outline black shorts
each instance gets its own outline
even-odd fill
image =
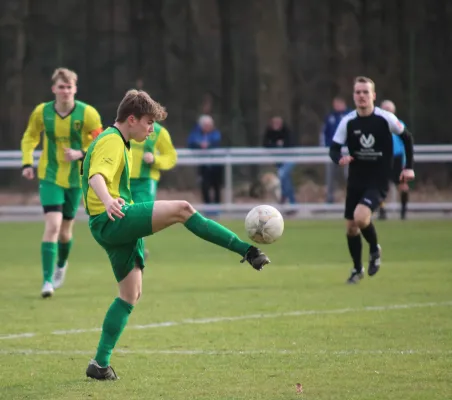
[[[354,220],[354,211],[358,204],[366,205],[373,212],[377,209],[385,198],[387,194],[387,190],[383,189],[373,188],[364,188],[362,189],[358,188],[348,187],[346,197],[344,217],[348,220]]]
[[[393,160],[393,168],[392,166],[390,181],[392,181],[395,185],[399,185],[400,183],[400,175],[402,171],[404,166],[403,163],[403,156],[395,156]]]

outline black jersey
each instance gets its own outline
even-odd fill
[[[350,154],[354,159],[349,166],[348,186],[360,187],[373,187],[387,190],[392,169],[393,157],[393,144],[392,133],[399,134],[403,133],[404,127],[400,122],[395,115],[376,106],[371,115],[363,117],[359,116],[356,110],[351,112],[342,118],[333,138],[333,142],[347,146]]]

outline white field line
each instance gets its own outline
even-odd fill
[[[143,325],[133,325],[127,326],[128,330],[152,329],[191,324],[206,324],[247,320],[260,319],[271,319],[285,317],[294,317],[314,315],[341,314],[360,312],[383,311],[387,311],[405,309],[433,307],[452,306],[452,300],[445,302],[437,302],[419,303],[379,306],[370,306],[358,308],[350,308],[323,310],[304,310],[288,312],[263,314],[256,314],[228,317],[217,317],[197,319],[185,319],[178,322],[174,321],[170,321]],[[82,329],[60,330],[52,331],[51,335],[65,335],[86,333],[93,332],[100,332],[102,328],[92,328],[88,329]],[[0,340],[29,338],[41,335],[41,333],[27,333],[5,334],[0,334]]]
[[[396,349],[374,350],[361,350],[357,349],[339,350],[306,351],[288,350],[218,350],[152,350],[148,349],[136,350],[116,349],[115,353],[123,354],[142,355],[216,355],[220,356],[225,355],[295,355],[299,356],[308,355],[320,356],[325,355],[350,356],[357,355],[447,355],[452,354],[452,350],[444,350],[412,349],[400,350]],[[26,349],[13,349],[9,350],[0,350],[0,355],[59,355],[63,356],[86,355],[93,355],[93,350],[48,350]]]

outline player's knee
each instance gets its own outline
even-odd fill
[[[371,218],[372,213],[370,209],[367,207],[362,205],[358,205],[355,210],[354,213],[354,221],[358,228],[363,228],[369,225]]]
[[[45,225],[45,232],[46,236],[58,237],[58,236],[60,232],[60,228],[61,224],[56,221],[52,221],[47,221]]]
[[[62,229],[59,233],[59,241],[65,243],[69,242],[72,238],[72,232],[68,231],[69,230],[64,230]]]
[[[346,232],[348,236],[356,236],[358,235],[360,231],[358,225],[354,222],[356,221],[347,221],[347,223]]]
[[[178,221],[182,223],[186,222],[196,211],[190,203],[186,201],[178,201],[177,213]]]
[[[137,288],[133,290],[123,291],[120,292],[120,298],[129,304],[134,305],[136,305],[141,296],[141,288]]]

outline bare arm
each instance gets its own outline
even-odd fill
[[[110,194],[107,187],[104,177],[100,174],[95,174],[89,179],[89,183],[91,187],[102,202],[105,205],[106,211],[110,219],[114,221],[113,215],[114,215],[120,218],[124,217],[124,213],[120,210],[125,203],[125,201],[121,198],[114,199]]]
[[[100,174],[96,174],[89,179],[89,183],[92,188],[98,197],[104,204],[104,205],[109,202],[112,198],[108,191],[108,190],[104,177]]]

